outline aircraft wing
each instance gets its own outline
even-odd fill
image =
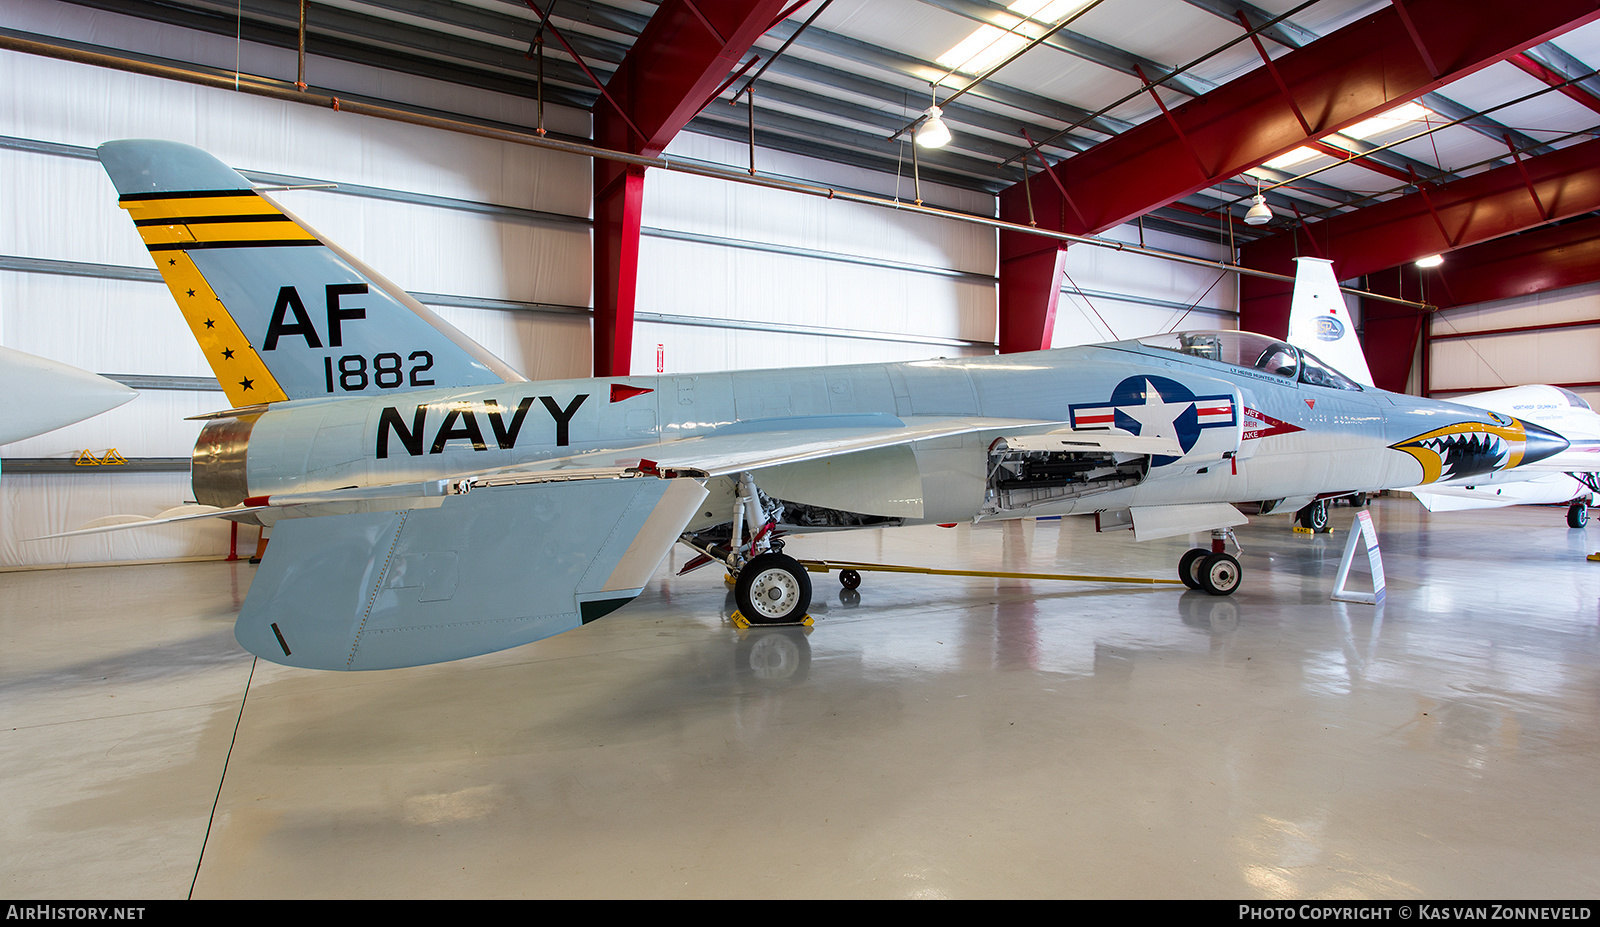
[[[574,629],[636,598],[707,493],[701,481],[637,476],[544,480],[517,484],[476,486],[469,492],[448,494],[434,507],[280,520],[236,624],[236,637],[245,649],[279,663],[310,668],[342,670],[382,669],[442,662],[506,649]]]
[[[979,433],[1027,433],[1066,427],[1067,422],[973,417],[958,418],[873,415],[859,415],[743,422],[705,435],[619,449],[594,451],[497,470],[485,477],[578,469],[636,466],[641,460],[658,471],[713,477],[913,444],[919,441]]]
[[[22,440],[72,424],[117,407],[133,399],[138,393],[119,383],[66,364],[0,346],[0,396],[25,397],[26,401],[8,402],[0,412],[0,445]]]
[[[1453,483],[1431,484],[1402,490],[1411,493],[1430,511],[1441,512],[1531,504],[1563,504],[1581,498],[1587,501],[1593,494],[1582,483],[1563,473],[1544,473],[1531,478],[1514,482],[1487,482],[1470,486]]]
[[[426,483],[287,495],[249,501],[287,515],[337,512],[319,517],[281,517],[237,622],[236,636],[245,649],[276,662],[318,669],[380,669],[447,661],[518,646],[586,624],[636,597],[706,498],[708,478],[740,472],[882,452],[926,439],[975,434],[1033,433],[1061,427],[1059,422],[979,418],[900,419],[862,415],[809,422],[744,423],[726,432],[628,449],[593,451],[511,468]]]

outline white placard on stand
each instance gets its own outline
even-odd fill
[[[1376,531],[1369,512],[1362,511],[1357,513],[1339,568],[1332,599],[1365,604],[1376,604],[1385,597],[1385,581]],[[1358,542],[1366,546],[1373,584],[1373,593],[1353,592],[1345,589]]]

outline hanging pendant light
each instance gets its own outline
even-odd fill
[[[928,107],[925,114],[926,118],[914,133],[916,143],[925,148],[935,149],[945,147],[951,140],[952,136],[949,129],[942,120],[942,111],[938,105]]]
[[[1258,193],[1251,200],[1252,205],[1245,215],[1244,221],[1247,225],[1256,226],[1264,225],[1272,219],[1273,213],[1270,207],[1266,204],[1264,196]]]
[[[1247,225],[1254,226],[1264,225],[1272,219],[1274,214],[1270,207],[1266,203],[1265,198],[1261,191],[1261,182],[1258,176],[1257,181],[1258,190],[1251,200],[1251,206],[1245,215],[1244,221]]]

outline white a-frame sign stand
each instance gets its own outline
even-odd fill
[[[1357,513],[1339,568],[1332,599],[1365,604],[1377,604],[1385,597],[1385,582],[1376,531],[1368,511],[1362,511]],[[1365,546],[1372,576],[1373,592],[1369,594],[1349,591],[1346,586],[1354,557],[1357,549],[1358,541]]]

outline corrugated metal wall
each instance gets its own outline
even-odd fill
[[[1445,400],[1460,396],[1460,391],[1480,391],[1530,383],[1566,384],[1592,404],[1600,406],[1600,322],[1600,284],[1590,284],[1540,294],[1445,310],[1430,316],[1428,346],[1428,389]]]

